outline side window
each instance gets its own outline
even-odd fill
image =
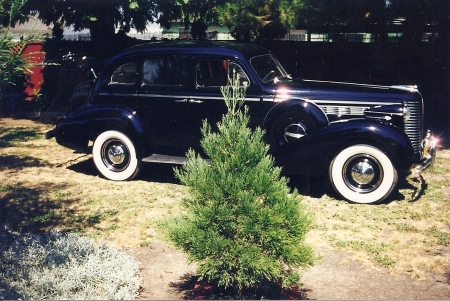
[[[199,59],[196,65],[196,80],[197,86],[202,87],[213,87],[226,86],[228,83],[228,78],[233,76],[233,72],[235,74],[239,74],[241,85],[249,85],[249,80],[246,74],[240,66],[233,62],[229,62],[228,60],[216,59]]]
[[[238,74],[239,76],[240,86],[249,86],[250,84],[249,78],[248,77],[241,67],[237,64],[233,62],[230,62],[229,67],[229,77],[237,76],[232,74]]]
[[[163,56],[155,58],[145,59],[143,67],[143,86],[181,86],[185,85],[187,77],[187,63],[186,59],[182,58],[178,58],[174,56]]]
[[[129,62],[118,67],[113,73],[110,80],[110,84],[119,85],[132,85],[136,82],[137,76],[137,68],[136,63],[132,62]]]

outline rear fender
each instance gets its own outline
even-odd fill
[[[408,137],[402,130],[396,127],[376,120],[358,119],[350,120],[332,123],[328,126],[318,131],[303,137],[297,141],[289,143],[272,153],[276,160],[276,164],[283,167],[283,171],[287,174],[300,174],[314,176],[322,176],[328,170],[328,166],[331,161],[338,152],[347,146],[358,144],[369,144],[379,148],[392,160],[394,165],[400,172],[404,173],[410,169],[414,161],[414,152]]]
[[[113,107],[102,105],[97,105],[87,104],[71,114],[64,119],[57,125],[55,137],[58,143],[73,149],[87,153],[89,152],[89,141],[94,141],[98,135],[107,130],[115,130],[125,133],[135,144],[136,150],[140,158],[149,155],[151,147],[151,143],[146,130],[143,120],[130,109],[126,107]]]
[[[94,86],[96,82],[95,80],[91,80],[78,84],[80,85],[76,86],[72,94],[70,101],[70,105],[69,112],[72,112],[79,108],[83,105],[87,103],[92,92]]]

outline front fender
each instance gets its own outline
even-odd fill
[[[400,129],[396,127],[376,120],[358,119],[354,119],[345,121],[334,122],[320,130],[305,136],[292,143],[288,143],[271,154],[275,157],[276,164],[283,167],[283,171],[287,174],[298,174],[314,176],[322,176],[328,169],[328,165],[338,152],[347,146],[358,144],[369,144],[377,147],[387,154],[397,168],[400,173],[404,173],[412,167],[414,160],[414,151],[407,135]]]
[[[94,140],[100,133],[106,130],[118,130],[129,136],[134,143],[139,157],[148,155],[150,148],[150,140],[146,133],[146,129],[143,120],[130,109],[123,106],[114,106],[86,104],[59,122],[53,132],[57,142],[62,145],[80,152],[88,153],[89,149],[88,145],[90,140]]]
[[[315,104],[303,99],[291,99],[289,100],[283,101],[277,104],[270,109],[266,116],[262,127],[266,129],[270,128],[277,118],[279,116],[284,113],[294,111],[298,111],[306,114],[313,119],[316,123],[317,129],[321,129],[325,127],[330,123],[325,113]]]

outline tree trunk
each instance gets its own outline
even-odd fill
[[[100,11],[94,15],[96,15],[96,20],[90,22],[90,31],[92,44],[99,56],[108,56],[115,52],[114,50],[115,30],[113,11],[107,10],[103,7],[103,11]]]

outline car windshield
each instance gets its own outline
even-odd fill
[[[263,55],[254,57],[250,59],[250,63],[253,68],[262,82],[266,83],[272,81],[277,82],[284,78],[290,78],[289,73],[288,75],[281,65],[273,56],[268,54],[269,55]]]

